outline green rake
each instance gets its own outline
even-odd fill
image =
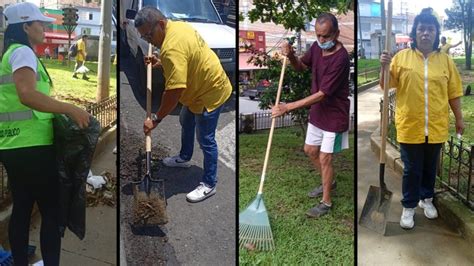
[[[275,248],[270,224],[266,208],[265,207],[263,199],[263,187],[271,146],[275,123],[275,118],[272,118],[272,120],[267,147],[265,157],[263,169],[260,182],[259,190],[255,199],[244,211],[239,214],[239,246],[241,249],[246,248],[250,250],[258,250],[265,251],[272,250]],[[276,107],[279,103],[285,69],[286,67],[287,57],[285,56],[283,60],[283,64],[278,87],[275,105]]]

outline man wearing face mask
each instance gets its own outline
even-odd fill
[[[160,49],[160,59],[156,55],[145,59],[145,63],[150,63],[155,67],[162,66],[165,79],[165,90],[163,94],[161,104],[156,114],[152,115],[153,119],[144,121],[144,130],[145,134],[152,130],[169,114],[173,111],[179,102],[183,105],[180,112],[181,136],[181,149],[179,154],[163,159],[163,163],[169,167],[175,167],[190,168],[189,162],[193,154],[195,131],[199,143],[204,155],[202,182],[194,190],[187,194],[186,199],[190,202],[199,202],[215,194],[217,182],[217,168],[218,150],[215,135],[220,113],[226,100],[230,97],[232,90],[231,84],[217,56],[209,47],[195,29],[185,22],[168,20],[157,8],[147,6],[140,10],[135,19],[135,26],[142,38]]]
[[[317,187],[307,195],[311,198],[316,198],[322,194],[321,202],[307,212],[307,217],[317,218],[328,213],[332,206],[330,194],[331,190],[336,188],[336,183],[333,178],[334,172],[332,164],[333,154],[348,148],[349,110],[350,106],[349,93],[349,79],[350,63],[349,56],[342,43],[337,40],[339,34],[338,23],[335,15],[324,13],[317,18],[315,27],[317,40],[301,58],[296,57],[293,48],[288,44],[284,44],[283,53],[287,55],[293,67],[298,71],[303,71],[307,69],[311,69],[312,76],[311,95],[303,99],[293,102],[281,104],[272,108],[272,116],[277,117],[296,109],[310,107],[310,115],[304,150],[322,176],[322,185]]]

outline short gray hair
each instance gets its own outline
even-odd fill
[[[166,17],[159,10],[154,7],[148,6],[147,6],[138,11],[138,12],[135,18],[135,22],[134,23],[137,28],[142,26],[146,23],[153,24],[157,22],[159,20],[166,20]]]

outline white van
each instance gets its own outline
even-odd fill
[[[207,43],[210,48],[217,54],[233,86],[235,86],[236,60],[236,30],[224,24],[211,0],[121,0],[121,10],[126,10],[126,14],[122,13],[121,16],[122,23],[125,15],[130,22],[127,24],[121,23],[121,27],[120,50],[121,56],[132,56],[135,58],[128,58],[126,67],[131,67],[131,64],[139,64],[132,67],[136,69],[140,78],[142,85],[147,84],[144,82],[145,74],[143,60],[143,56],[148,52],[148,43],[141,39],[133,24],[133,19],[137,11],[145,6],[152,6],[158,8],[169,20],[181,20],[190,23],[199,33]],[[162,91],[164,82],[162,78],[162,73],[154,73],[154,79],[156,81],[155,75],[158,75],[158,82]],[[133,75],[134,69],[129,69],[127,78],[135,79],[129,75]]]

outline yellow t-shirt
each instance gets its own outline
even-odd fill
[[[440,51],[444,53],[449,54],[449,50],[452,46],[451,44],[447,43],[446,44],[441,46],[440,49]]]
[[[224,103],[229,97],[232,91],[232,86],[217,56],[208,46],[195,29],[185,22],[173,21],[168,20],[166,28],[166,35],[161,48],[160,54],[165,80],[165,90],[184,88],[180,101],[183,105],[188,107],[191,112],[199,114],[203,112],[205,107],[208,112],[211,112]]]
[[[81,51],[83,51],[85,55],[86,53],[86,46],[85,42],[81,39],[80,38],[77,42],[77,51],[76,60],[79,61],[85,61],[85,59],[80,52]]]
[[[397,142],[415,144],[425,142],[425,136],[428,136],[428,143],[444,143],[448,138],[449,114],[449,100],[462,96],[462,84],[460,75],[453,61],[447,54],[439,52],[432,52],[425,60],[423,54],[418,50],[406,49],[399,52],[393,57],[390,69],[391,76],[390,81],[390,88],[396,88],[396,108],[395,121],[397,132]]]

